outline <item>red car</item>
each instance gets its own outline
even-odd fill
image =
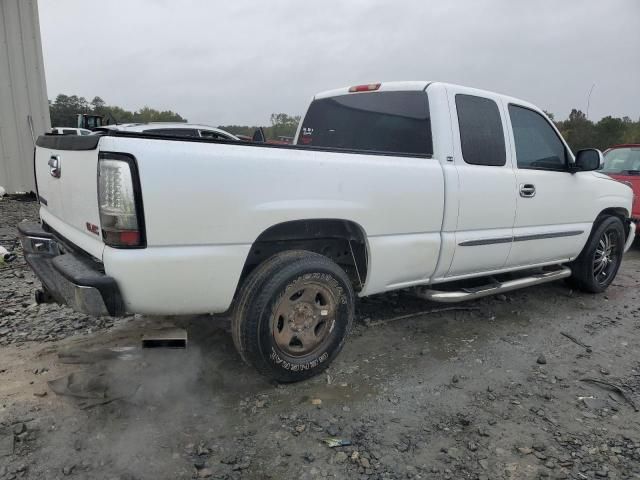
[[[632,217],[640,224],[640,144],[623,144],[611,147],[604,152],[604,167],[601,172],[608,175],[617,180],[628,184],[632,187],[635,196],[632,211]],[[640,229],[638,229],[636,234],[640,235]]]

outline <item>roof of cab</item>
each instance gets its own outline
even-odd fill
[[[380,92],[385,91],[420,91],[425,89],[431,82],[425,81],[395,81],[391,82],[381,82],[379,87],[376,91]],[[315,95],[314,99],[328,98],[331,97],[349,94],[349,90],[352,86],[347,86],[322,92]]]
[[[455,90],[463,89],[469,94],[473,94],[481,96],[500,97],[510,103],[515,103],[532,109],[538,111],[542,111],[539,107],[524,100],[499,93],[445,82],[425,81],[393,81],[389,82],[380,82],[380,87],[370,92],[350,92],[349,90],[352,86],[343,87],[322,92],[314,96],[313,100],[351,94],[368,93],[390,91],[419,91],[424,90],[431,85],[437,85],[451,88]]]

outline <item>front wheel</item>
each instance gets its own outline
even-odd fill
[[[290,251],[277,254],[258,266],[244,281],[236,301],[236,306],[232,319],[232,332],[235,345],[242,358],[261,373],[279,382],[293,382],[309,378],[323,371],[340,352],[352,325],[354,313],[354,295],[350,280],[344,271],[327,257],[307,251]]]
[[[622,221],[616,217],[604,217],[595,227],[583,251],[571,266],[572,270],[571,280],[580,290],[590,293],[602,293],[612,283],[618,271],[622,261],[625,241],[625,234]]]

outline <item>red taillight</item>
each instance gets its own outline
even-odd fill
[[[381,83],[371,83],[373,84],[368,84],[353,86],[349,88],[349,92],[353,93],[356,92],[363,92],[374,91],[378,90],[381,86]]]
[[[100,220],[103,239],[106,245],[118,248],[142,248],[146,246],[144,231],[144,219],[142,213],[142,201],[136,163],[132,157],[122,154],[105,152],[100,154],[98,172],[98,193]]]

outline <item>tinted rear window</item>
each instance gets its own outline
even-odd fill
[[[457,111],[463,160],[469,164],[491,166],[504,166],[506,162],[506,151],[502,123],[497,104],[491,99],[471,95],[457,94],[455,98]]]
[[[393,92],[359,93],[315,100],[311,104],[302,125],[298,144],[329,148],[420,155],[429,155],[433,153],[429,109],[427,94],[423,91],[395,91]]]

